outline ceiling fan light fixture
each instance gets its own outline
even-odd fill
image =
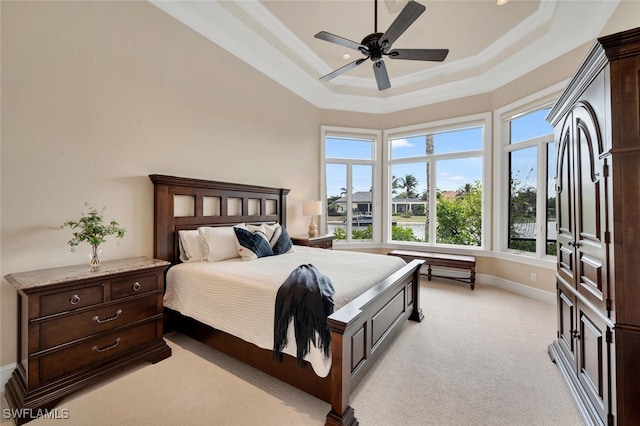
[[[348,53],[346,53],[342,55],[342,58],[346,60],[346,59],[350,59],[351,57],[352,56]]]
[[[497,0],[496,4],[499,6],[505,5],[510,0]]]

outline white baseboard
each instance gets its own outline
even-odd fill
[[[0,367],[0,382],[2,386],[0,390],[3,391],[5,386],[12,374],[16,367],[16,363],[6,365]]]
[[[501,278],[486,274],[476,274],[476,283],[490,285],[496,287],[549,304],[556,304],[556,295],[555,293],[539,289]],[[458,269],[433,267],[432,274],[454,278],[469,278],[469,272]],[[421,268],[421,274],[427,275],[427,267]]]
[[[476,282],[479,283],[493,286],[527,297],[546,303],[554,305],[556,304],[557,297],[555,293],[539,289],[501,278],[490,275],[480,274],[476,274]]]

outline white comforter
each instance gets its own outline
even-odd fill
[[[277,290],[295,268],[302,264],[312,264],[331,279],[335,289],[334,301],[336,310],[402,267],[405,263],[399,257],[294,246],[294,251],[286,254],[245,261],[239,258],[216,262],[197,262],[183,263],[170,268],[167,274],[167,287],[164,299],[165,306],[217,329],[233,335],[264,349],[273,349],[274,306]],[[331,367],[331,359],[312,346],[310,353],[305,359],[310,362],[316,374],[321,377],[327,376]],[[293,329],[291,324],[288,333],[288,345],[283,352],[296,357],[296,350]]]

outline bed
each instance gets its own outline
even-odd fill
[[[300,366],[292,352],[286,350],[281,362],[274,361],[268,344],[256,343],[240,332],[234,332],[225,325],[213,327],[193,312],[183,313],[179,304],[164,302],[176,309],[165,306],[166,325],[331,404],[331,409],[326,418],[326,425],[358,425],[353,408],[349,404],[350,394],[389,344],[392,338],[399,333],[405,320],[421,321],[423,317],[419,302],[419,271],[422,262],[416,260],[407,264],[403,262],[391,267],[387,276],[373,283],[368,290],[354,297],[350,296],[342,303],[337,296],[336,309],[328,318],[331,335],[331,358],[323,360],[314,355]],[[209,268],[208,262],[196,262],[195,266],[180,262],[179,231],[195,230],[201,227],[228,227],[239,223],[252,224],[280,224],[286,228],[286,196],[290,190],[162,175],[149,175],[154,187],[154,257],[169,261],[174,265],[166,275],[174,280],[173,275],[189,276],[191,269]],[[345,256],[353,274],[359,275],[358,254],[295,246],[292,254],[286,254],[249,262],[236,261],[239,265],[257,268],[254,272],[244,272],[249,277],[263,269],[258,261],[281,264],[281,277],[289,274],[291,265],[311,259],[320,265],[319,270],[330,268],[339,256]],[[216,268],[235,269],[222,263]],[[254,295],[260,292],[254,288],[249,292]],[[245,294],[239,299],[245,300]]]

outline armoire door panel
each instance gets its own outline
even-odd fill
[[[606,284],[606,243],[605,234],[607,230],[606,219],[607,203],[606,196],[606,171],[603,155],[603,137],[599,123],[592,106],[587,101],[580,101],[573,110],[574,131],[576,152],[575,173],[574,178],[576,183],[575,212],[575,226],[574,235],[576,235],[576,266],[578,281],[576,286],[579,292],[601,311],[606,309],[605,302],[607,291]]]
[[[578,377],[589,398],[599,414],[601,419],[605,420],[608,409],[609,380],[608,375],[609,368],[608,349],[606,340],[607,326],[594,314],[578,301],[579,333]]]
[[[574,330],[576,330],[575,317],[576,319],[574,297],[571,293],[564,292],[563,285],[559,283],[558,286],[558,300],[557,304],[558,314],[558,341],[560,342],[560,346],[567,359],[575,368],[577,364],[576,362]]]
[[[573,260],[574,249],[565,245],[558,244],[559,246],[558,254],[559,260],[559,267],[562,273],[565,275],[564,278],[573,281],[574,274],[573,271],[574,258]]]
[[[578,172],[577,183],[578,181],[580,191],[578,199],[577,198],[580,217],[578,222],[579,228],[579,233],[582,238],[594,241],[599,241],[599,236],[602,235],[601,224],[601,214],[599,201],[601,197],[601,173],[602,166],[597,149],[598,142],[594,139],[597,137],[588,131],[595,132],[583,119],[578,118],[576,121],[576,132],[578,141],[577,145],[579,152],[579,160],[577,164]]]
[[[582,252],[579,263],[580,277],[580,283],[579,283],[582,292],[590,292],[595,297],[602,301],[604,299],[603,294],[603,267],[601,259],[594,257],[587,253]]]
[[[571,161],[572,153],[571,142],[571,121],[567,120],[566,124],[560,133],[558,138],[561,142],[558,146],[557,175],[557,196],[556,200],[557,206],[557,233],[558,273],[567,283],[574,283],[574,275],[575,261],[574,257],[575,249],[573,246],[574,241],[573,196],[573,165]]]

